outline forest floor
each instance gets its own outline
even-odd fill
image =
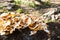
[[[55,22],[51,22],[51,21],[46,24],[49,26],[49,30],[51,31],[51,37],[52,38],[48,39],[47,33],[42,30],[43,31],[38,31],[35,35],[29,36],[30,30],[28,28],[21,30],[24,32],[22,33],[16,29],[15,33],[14,31],[13,34],[5,36],[6,35],[0,36],[0,40],[60,40],[60,30],[59,32],[60,28],[60,15],[59,16],[58,20],[53,19],[55,20]],[[54,13],[54,15],[56,15],[60,14],[60,10],[60,4],[54,4],[48,5],[40,4],[42,5],[37,5],[37,6],[33,8],[31,7],[27,7],[25,6],[21,7],[22,9],[23,10],[22,13],[26,13],[31,14],[29,13],[36,15],[36,16],[40,16],[46,13],[47,13],[52,10],[56,10]],[[18,10],[20,7],[15,5],[14,6],[13,8],[15,9],[9,10],[11,13],[11,11],[16,12],[14,11],[17,7]],[[1,11],[0,9],[0,13],[7,12],[7,9],[6,11],[3,7],[4,10]],[[54,27],[58,26],[57,27],[57,28]],[[52,15],[53,15],[53,14],[52,13]],[[51,16],[50,15],[50,17],[51,17]],[[53,33],[54,33],[54,34],[53,35]]]

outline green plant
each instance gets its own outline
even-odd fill
[[[23,11],[22,7],[21,9],[16,10],[16,12],[20,13],[24,12]]]
[[[33,2],[34,3],[29,3],[30,8],[31,7],[35,7],[35,3]]]
[[[19,6],[21,4],[21,0],[14,0],[14,3]]]
[[[0,9],[3,9],[2,5],[1,7],[0,5]]]
[[[27,0],[14,0],[15,2],[14,3],[19,6],[22,4],[27,5],[25,6],[35,7],[35,3],[33,1]]]
[[[50,0],[46,0],[45,3],[45,5],[50,5]]]

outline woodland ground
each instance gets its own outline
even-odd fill
[[[22,6],[18,6],[13,4],[6,7],[7,6],[3,7],[3,10],[1,9],[0,10],[2,10],[2,11],[0,11],[0,13],[3,13],[3,12],[10,12],[13,11],[14,13],[16,11],[21,13],[25,13],[25,14],[28,13],[29,15],[30,13],[36,15],[36,16],[40,16],[49,11],[54,9],[53,8],[57,8],[58,10],[56,12],[54,12],[54,14],[60,14],[60,4],[50,4],[48,5],[48,4],[46,4],[44,2],[41,2],[41,3],[39,1],[40,5],[37,5],[35,7],[28,7],[24,5],[24,6],[23,5]],[[42,30],[42,31],[39,31],[35,35],[29,36],[29,33],[30,33],[30,29],[27,28],[22,30],[23,32],[18,31],[17,28],[15,32],[13,32],[13,34],[5,36],[4,34],[3,36],[0,36],[0,40],[48,40],[48,36],[47,33]],[[49,27],[48,28],[51,31],[51,37],[50,37],[51,39],[50,40],[60,40],[60,31],[59,31],[60,30],[60,21],[57,22],[57,21],[56,22],[49,22],[47,24]],[[13,8],[9,9],[10,8],[9,6],[11,6]],[[13,7],[12,5],[14,5]],[[5,10],[4,8],[6,8]],[[7,11],[6,9],[8,9]],[[57,28],[55,28],[57,26]],[[22,8],[20,9],[20,8]],[[42,4],[41,4],[42,3]],[[23,6],[23,7],[22,7]]]

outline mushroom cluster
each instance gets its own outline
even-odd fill
[[[46,24],[42,19],[42,17],[36,17],[35,15],[31,14],[22,14],[12,12],[8,13],[2,13],[0,16],[0,35],[6,35],[14,33],[12,32],[16,30],[15,29],[21,30],[19,29],[25,29],[27,26],[30,30],[34,31],[43,30],[49,33],[47,29],[47,25]]]

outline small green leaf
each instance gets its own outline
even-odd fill
[[[0,10],[1,9],[4,7],[0,6]]]
[[[31,7],[35,7],[35,3],[33,2],[34,3],[29,3],[30,8]]]
[[[21,9],[23,8],[16,10],[16,12],[21,13],[22,13],[23,10]]]

